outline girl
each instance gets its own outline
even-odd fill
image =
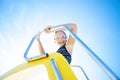
[[[64,33],[65,28],[61,28],[53,30],[51,30],[52,28],[52,26],[47,26],[49,27],[45,28],[45,32],[48,33],[55,32],[54,38],[55,42],[61,47],[56,51],[59,53],[63,55],[69,64],[71,63],[71,55],[73,50],[74,42],[75,44],[75,40],[70,34],[68,39],[67,41],[67,36],[65,32]],[[44,49],[40,40],[40,36],[39,34],[36,38],[36,39],[38,43],[40,53],[43,54],[45,53]],[[77,34],[77,28],[76,24],[66,24],[66,25],[73,33]]]

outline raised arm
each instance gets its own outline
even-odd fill
[[[40,40],[40,35],[41,34],[37,35],[36,39],[38,43],[39,52],[42,54],[46,53],[45,52],[44,49]]]
[[[75,39],[71,36],[73,35],[69,35],[69,37],[68,41],[66,45],[67,50],[71,53],[72,53],[75,42]],[[77,34],[77,25],[75,24],[66,24],[71,31],[76,34]]]

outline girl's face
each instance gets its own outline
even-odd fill
[[[65,34],[63,32],[59,31],[55,33],[54,39],[57,44],[61,46],[65,44],[66,44],[67,40],[67,38]]]

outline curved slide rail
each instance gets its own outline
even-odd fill
[[[86,79],[86,80],[90,80],[89,79],[87,75],[81,66],[77,65],[71,65],[71,67],[76,67],[80,69],[83,73]]]

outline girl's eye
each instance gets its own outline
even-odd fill
[[[64,36],[60,36],[62,37],[54,37],[54,40],[63,39],[67,37]]]

